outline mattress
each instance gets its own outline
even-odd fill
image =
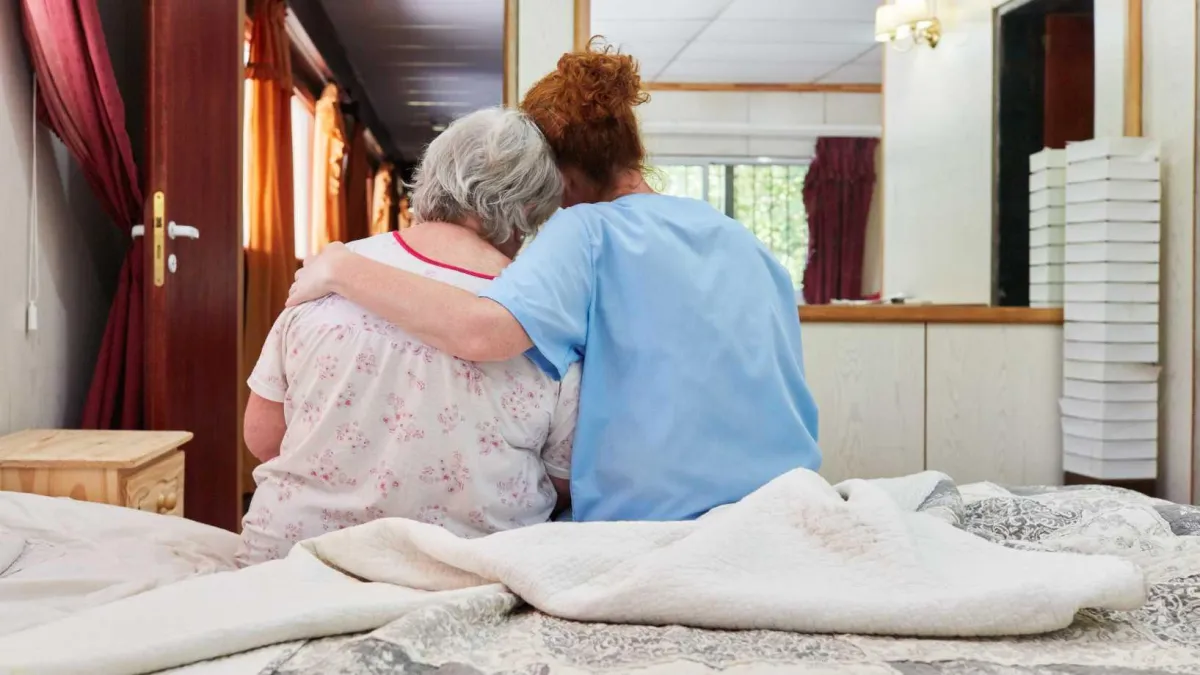
[[[191,576],[235,568],[233,557],[239,539],[233,533],[179,518],[108,505],[19,493],[0,492],[0,635],[56,620],[81,609],[102,604]]]
[[[1140,563],[1152,587],[1148,604],[1134,612],[1082,611],[1069,629],[1035,637],[980,640],[928,640],[842,635],[814,635],[759,631],[727,632],[685,628],[576,623],[547,616],[502,598],[485,598],[415,612],[368,634],[314,640],[277,650],[270,664],[252,671],[222,670],[222,675],[240,672],[279,675],[324,672],[363,675],[385,671],[400,673],[450,672],[477,675],[529,673],[791,673],[800,672],[933,675],[984,673],[1024,675],[1200,673],[1200,508],[1173,504],[1106,487],[1034,488],[1003,489],[988,483],[963,487],[950,501],[963,529],[1006,546],[1025,549],[1114,554]]]

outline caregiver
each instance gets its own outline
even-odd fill
[[[304,264],[291,291],[290,305],[337,293],[382,316],[431,345],[468,361],[500,361],[529,350],[529,356],[557,380],[578,359],[584,362],[571,475],[573,516],[576,521],[689,519],[743,497],[779,475],[799,467],[818,470],[817,411],[804,377],[799,322],[790,275],[748,229],[702,201],[656,194],[645,182],[645,154],[633,107],[646,101],[634,59],[605,49],[563,55],[555,70],[531,87],[521,106],[549,141],[564,180],[564,209],[553,216],[524,252],[480,295],[375,262],[334,244]]]

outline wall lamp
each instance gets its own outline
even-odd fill
[[[901,44],[909,44],[901,51],[906,51],[916,44],[926,45],[932,48],[938,45],[941,35],[941,24],[928,0],[895,0],[890,4],[884,4],[877,8],[875,20],[875,39],[879,42],[890,43],[899,50]]]

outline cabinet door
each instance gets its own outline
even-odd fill
[[[831,482],[854,478],[890,477],[920,472],[924,467],[924,428],[925,326],[921,324],[810,323],[802,326],[807,380],[819,409],[819,444],[823,453],[822,475]]]
[[[927,468],[944,472],[960,483],[989,481],[1005,485],[1054,485],[1062,482],[1061,437],[1058,404],[1062,387],[1062,330],[1060,326],[1031,325],[932,325],[928,326]]]

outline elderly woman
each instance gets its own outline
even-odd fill
[[[555,377],[565,377],[571,364],[585,360],[571,485],[575,520],[662,520],[693,518],[716,506],[735,501],[784,472],[800,467],[817,470],[821,457],[816,443],[817,409],[805,380],[793,286],[787,271],[748,229],[701,201],[655,194],[644,179],[645,153],[634,108],[645,100],[636,63],[627,55],[591,50],[562,56],[556,70],[530,87],[521,106],[545,134],[565,178],[564,209],[556,215],[502,277],[478,295],[368,261],[336,245],[305,265],[294,286],[290,304],[334,291],[375,311],[439,349],[475,361],[505,360],[527,350]]]
[[[333,296],[282,312],[248,381],[253,392],[245,414],[245,439],[252,453],[265,462],[253,472],[258,488],[242,526],[241,565],[281,557],[299,540],[380,517],[406,517],[438,525],[465,537],[546,521],[567,487],[579,379],[578,371],[556,382],[521,355],[480,365],[453,357],[344,298]],[[523,238],[533,233],[560,205],[562,184],[549,148],[536,126],[521,112],[486,109],[457,120],[430,145],[415,178],[412,228],[352,243],[349,248],[362,258],[477,294],[507,265]]]

